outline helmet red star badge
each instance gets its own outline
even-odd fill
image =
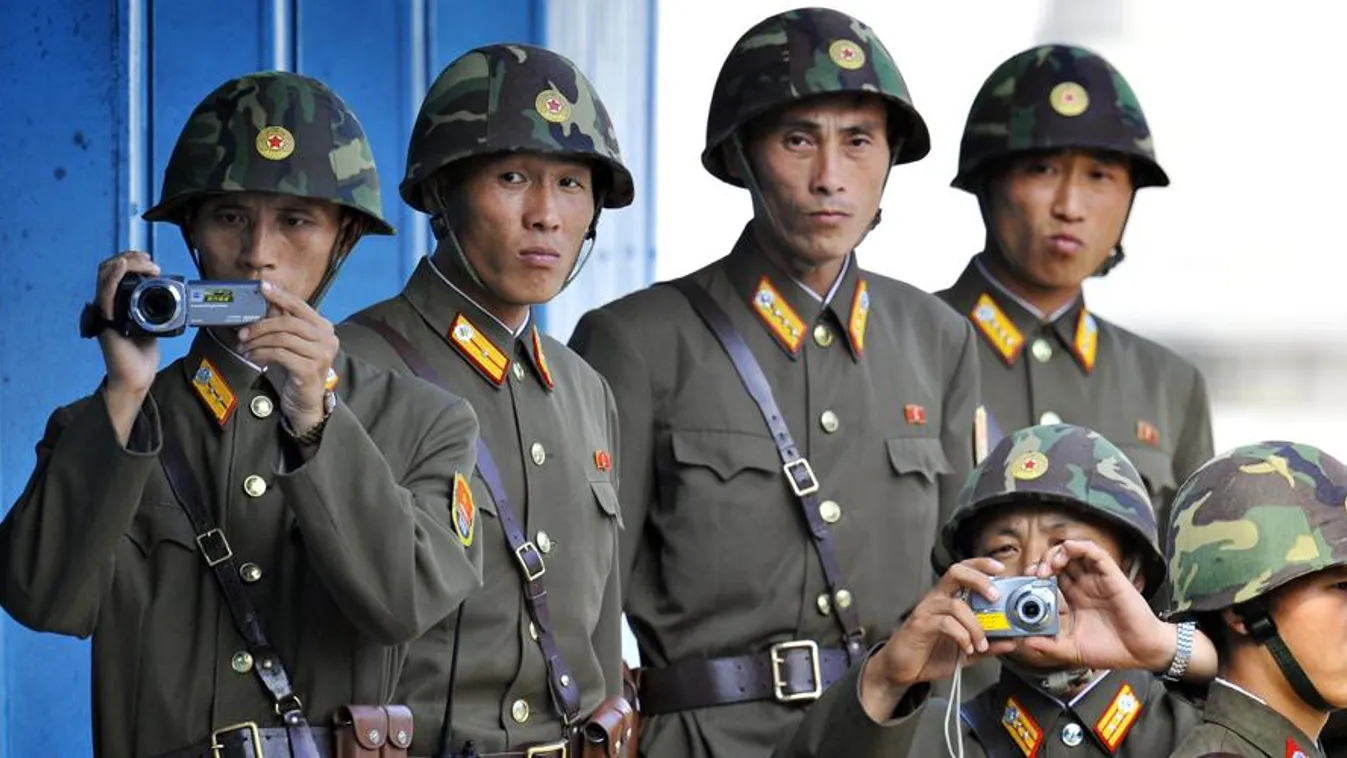
[[[295,140],[293,135],[286,127],[276,126],[269,126],[259,131],[255,143],[255,148],[260,156],[269,160],[282,160],[288,157],[295,151]]]
[[[1022,480],[1031,480],[1039,478],[1048,470],[1049,462],[1046,456],[1036,450],[1020,454],[1011,464],[1011,473],[1014,478]]]
[[[561,93],[555,89],[548,89],[539,93],[535,101],[535,107],[540,116],[551,123],[562,123],[568,120],[571,114],[571,105]]]
[[[1089,106],[1089,98],[1088,93],[1080,84],[1073,82],[1061,82],[1050,91],[1049,98],[1050,104],[1054,111],[1065,117],[1075,117],[1085,112]]]
[[[857,70],[865,65],[866,57],[862,48],[856,43],[847,39],[840,39],[833,42],[829,48],[829,56],[834,63],[845,70]]]

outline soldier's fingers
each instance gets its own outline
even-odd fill
[[[306,361],[317,363],[326,357],[327,352],[323,345],[289,332],[272,332],[243,342],[240,346],[244,355],[251,360],[261,351],[282,350],[289,352]]]
[[[990,559],[972,559],[952,566],[942,578],[938,588],[941,594],[952,597],[958,597],[967,592],[976,592],[989,601],[996,601],[999,596],[993,585],[992,576],[976,567],[980,566],[988,570],[1003,569],[1002,565]]]
[[[238,333],[241,341],[246,344],[265,335],[276,334],[292,334],[312,342],[319,343],[334,335],[333,330],[324,326],[298,317],[282,313],[277,315],[272,315],[241,328]]]
[[[944,637],[952,640],[965,655],[975,655],[978,651],[972,635],[968,629],[952,616],[943,616],[938,629]]]
[[[313,308],[303,299],[278,287],[270,282],[262,282],[262,293],[269,302],[288,314],[307,320],[321,319]]]
[[[968,605],[960,600],[951,604],[949,611],[949,617],[954,619],[958,623],[968,632],[972,644],[978,652],[985,652],[988,646],[988,642],[985,631],[979,622],[976,615]]]

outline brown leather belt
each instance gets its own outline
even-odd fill
[[[158,758],[292,758],[289,735],[287,728],[261,728],[251,722],[227,727],[215,731],[210,738],[185,748],[163,754]],[[320,758],[331,758],[333,734],[326,727],[310,727]]]
[[[783,703],[810,702],[817,700],[828,687],[843,676],[849,667],[847,652],[842,649],[820,649],[814,641],[804,640],[778,643],[763,653],[724,658],[683,660],[666,667],[640,669],[639,675],[641,714],[650,715],[751,701],[772,700]]]

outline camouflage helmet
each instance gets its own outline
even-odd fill
[[[908,89],[895,61],[874,32],[862,22],[837,11],[821,8],[803,8],[774,15],[755,25],[740,38],[722,65],[711,101],[702,164],[712,175],[734,186],[744,184],[728,172],[722,160],[723,147],[739,129],[768,112],[814,96],[838,93],[869,93],[882,97],[889,109],[889,134],[903,136],[902,147],[893,154],[893,164],[917,161],[930,151],[928,127],[913,105]]]
[[[160,202],[142,215],[147,221],[168,221],[181,224],[191,204],[209,195],[234,191],[268,192],[329,201],[364,214],[371,223],[370,233],[392,235],[393,227],[383,218],[380,185],[368,140],[358,119],[346,104],[321,81],[294,73],[276,71],[251,74],[226,82],[202,100],[190,116],[179,137],[164,173]]]
[[[593,85],[571,60],[551,50],[524,44],[496,44],[477,48],[457,58],[439,74],[423,101],[414,126],[408,150],[405,175],[400,186],[401,197],[412,207],[426,213],[434,212],[424,193],[425,182],[439,170],[466,158],[518,151],[525,151],[594,160],[606,170],[608,180],[602,206],[619,209],[634,201],[634,180],[623,163],[613,124]]]
[[[1175,495],[1167,528],[1173,589],[1169,617],[1176,618],[1228,608],[1264,595],[1297,578],[1332,567],[1347,564],[1347,466],[1314,446],[1282,441],[1268,441],[1239,447],[1217,456],[1192,474]]]
[[[958,496],[956,510],[942,530],[940,548],[951,562],[967,558],[968,527],[990,508],[1026,499],[1066,505],[1123,530],[1142,553],[1142,569],[1145,580],[1143,594],[1151,595],[1165,582],[1165,562],[1157,541],[1157,525],[1148,492],[1138,471],[1124,453],[1097,432],[1069,424],[1035,426],[1019,430],[1003,439],[974,471]],[[949,567],[936,559],[937,568],[942,572]]]
[[[1133,187],[1168,186],[1169,178],[1157,162],[1150,130],[1135,94],[1123,76],[1104,58],[1084,48],[1062,45],[1045,45],[1021,52],[1001,64],[985,81],[971,106],[961,141],[957,174],[951,186],[976,193],[985,170],[994,160],[1027,151],[1073,148],[1108,151],[1125,155],[1133,159]]]

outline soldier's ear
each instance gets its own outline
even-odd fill
[[[1221,611],[1221,617],[1227,627],[1242,636],[1249,636],[1249,631],[1243,617],[1232,608],[1228,608]]]

